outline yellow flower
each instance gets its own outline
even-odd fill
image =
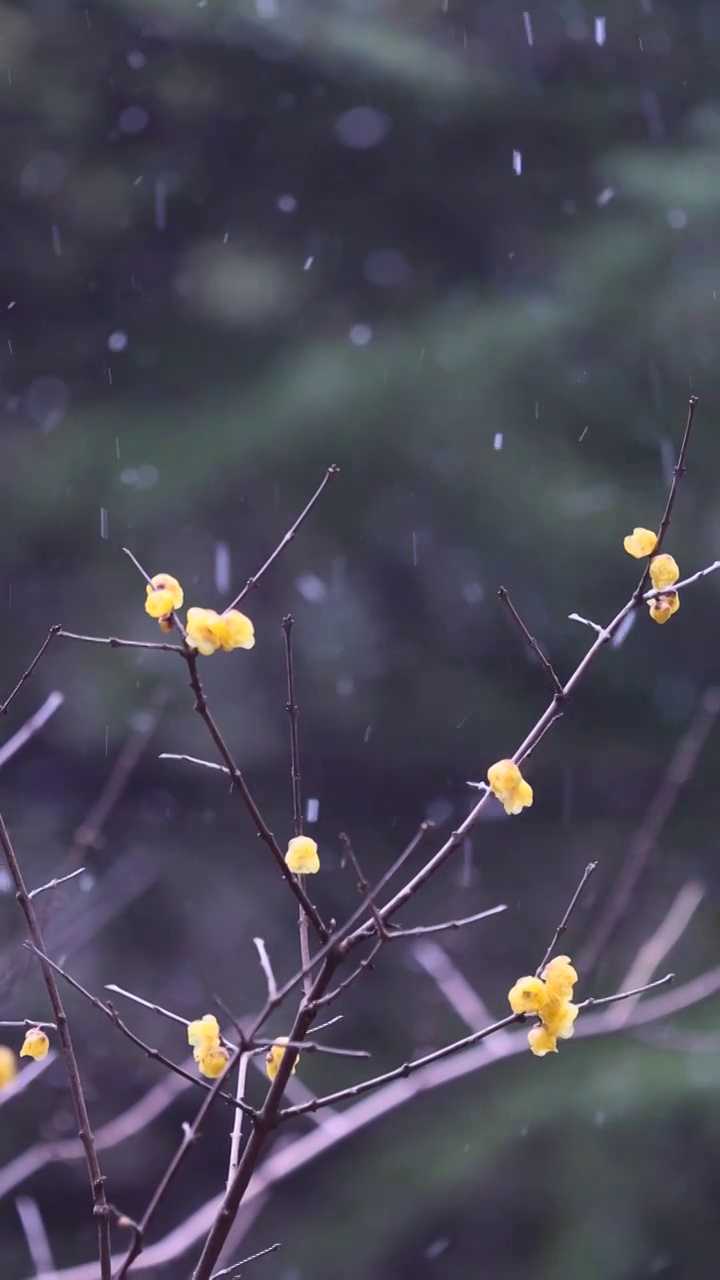
[[[678,580],[680,573],[677,563],[670,554],[662,554],[654,557],[650,562],[649,572],[653,588],[662,589],[673,586]]]
[[[320,862],[318,852],[318,847],[315,841],[305,835],[292,838],[289,842],[285,860],[287,866],[295,874],[314,874],[320,871]]]
[[[547,985],[548,993],[561,999],[570,999],[574,986],[578,979],[578,975],[568,956],[556,956],[548,964],[543,971],[542,976]]]
[[[13,1081],[17,1074],[17,1065],[14,1052],[8,1046],[0,1046],[0,1090]]]
[[[215,1016],[211,1014],[207,1014],[201,1019],[193,1021],[188,1025],[187,1032],[188,1044],[200,1050],[216,1047],[220,1044],[220,1031],[219,1024]]]
[[[552,1035],[542,1025],[533,1028],[528,1034],[528,1041],[530,1048],[534,1055],[542,1057],[549,1053],[557,1052],[556,1038]]]
[[[531,787],[523,778],[519,768],[512,760],[506,759],[495,763],[488,769],[487,776],[488,782],[493,793],[503,805],[507,814],[516,815],[520,813],[524,807],[529,807],[533,802],[533,791]]]
[[[272,1082],[276,1076],[285,1051],[284,1047],[287,1043],[287,1037],[279,1037],[268,1051],[265,1058],[266,1072]],[[298,1054],[293,1065],[291,1075],[296,1072],[299,1059]]]
[[[187,612],[186,630],[188,644],[205,656],[209,656],[221,647],[224,633],[224,621],[216,611],[197,607],[190,607]]]
[[[30,1057],[37,1060],[45,1059],[49,1049],[49,1039],[45,1032],[38,1026],[27,1031],[20,1052],[20,1057]]]
[[[182,606],[184,598],[183,589],[175,578],[167,574],[158,574],[153,577],[147,585],[146,592],[145,610],[149,616],[155,619],[165,618],[175,610]]]
[[[229,1051],[220,1044],[207,1047],[197,1046],[194,1051],[194,1057],[200,1072],[203,1076],[214,1079],[221,1075],[228,1063],[230,1058]]]
[[[237,648],[250,649],[255,645],[254,627],[252,621],[238,610],[231,610],[221,616],[222,626],[220,632],[220,645],[224,650],[229,651]]]
[[[573,1034],[575,1021],[579,1011],[578,1006],[569,1001],[560,1001],[556,1009],[542,1011],[542,1023],[548,1034],[556,1038],[569,1039]]]
[[[636,527],[631,535],[625,536],[623,544],[624,548],[627,553],[635,558],[644,558],[651,555],[657,544],[657,535],[650,530],[640,527]]]
[[[508,1001],[514,1014],[535,1013],[541,1010],[547,998],[547,990],[545,984],[539,977],[527,976],[518,980],[508,993]]]
[[[680,598],[678,592],[671,591],[661,595],[655,596],[648,601],[649,613],[651,618],[658,624],[664,624],[680,608]]]

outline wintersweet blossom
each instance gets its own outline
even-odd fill
[[[25,1036],[20,1052],[20,1057],[30,1057],[36,1060],[44,1059],[47,1055],[49,1048],[49,1040],[47,1034],[40,1027],[35,1027],[28,1030]]]
[[[658,589],[664,589],[672,586],[678,581],[680,574],[679,568],[674,558],[668,554],[662,554],[654,557],[650,562],[649,572],[653,588]]]
[[[650,616],[655,622],[662,625],[667,622],[672,615],[677,612],[680,606],[680,597],[677,591],[669,591],[654,597],[647,602]]]
[[[237,610],[232,609],[221,616],[222,626],[220,630],[220,645],[224,650],[229,651],[237,648],[250,649],[255,645],[254,627],[252,622],[248,617]]]
[[[285,1052],[285,1047],[288,1041],[288,1037],[278,1037],[267,1053],[265,1059],[266,1072],[271,1082],[275,1079]],[[298,1054],[292,1067],[291,1075],[296,1072],[299,1059],[299,1054]]]
[[[514,1014],[535,1013],[541,1010],[547,999],[547,989],[545,984],[539,977],[527,976],[519,979],[508,993],[508,999],[512,1010]]]
[[[14,1080],[17,1074],[17,1063],[13,1050],[7,1046],[0,1045],[0,1091]]]
[[[188,1044],[198,1049],[211,1048],[220,1043],[220,1028],[216,1017],[211,1014],[207,1014],[202,1018],[191,1022],[187,1028],[187,1034]]]
[[[207,1048],[199,1046],[195,1048],[193,1055],[201,1074],[208,1078],[215,1079],[222,1074],[229,1061],[230,1057],[228,1049],[218,1043]]]
[[[150,617],[158,620],[163,619],[182,606],[184,599],[183,589],[178,581],[170,575],[162,573],[154,576],[148,583],[146,587],[146,593],[145,610]]]
[[[556,1037],[549,1033],[542,1024],[531,1029],[528,1035],[528,1044],[533,1054],[540,1057],[545,1056],[549,1053],[557,1053],[557,1047]]]
[[[523,778],[519,768],[512,759],[504,759],[490,766],[487,773],[488,783],[493,793],[503,805],[507,814],[516,815],[520,813],[524,807],[529,807],[533,802],[533,791],[531,787]]]
[[[186,630],[188,643],[202,654],[208,656],[220,649],[228,651],[238,648],[250,649],[255,645],[254,627],[252,621],[237,610],[231,610],[221,615],[214,610],[195,607],[190,607],[187,612]]]
[[[569,999],[578,980],[578,975],[568,956],[558,955],[549,961],[543,970],[542,975],[549,993],[562,999]]]
[[[320,869],[320,862],[317,843],[307,836],[298,836],[290,839],[285,857],[286,866],[295,874],[316,874]]]
[[[573,989],[578,980],[578,974],[567,955],[557,955],[544,968],[540,977],[526,976],[519,979],[507,995],[513,1013],[517,1015],[536,1013],[540,1023],[529,1032],[528,1043],[533,1053],[538,1057],[557,1050],[557,1040],[571,1038],[580,1007],[572,1002]]]
[[[555,1038],[566,1039],[571,1038],[574,1032],[574,1024],[579,1012],[578,1006],[571,1002],[558,1000],[553,1002],[554,1008],[546,1007],[542,1014],[542,1024],[546,1031]]]
[[[657,535],[650,530],[640,527],[635,527],[632,534],[625,537],[623,544],[625,551],[630,555],[637,559],[645,558],[651,555],[657,544]]]
[[[205,656],[209,656],[221,647],[223,630],[223,621],[221,617],[216,611],[197,607],[192,607],[187,610],[186,627],[187,641],[190,646],[196,649]]]

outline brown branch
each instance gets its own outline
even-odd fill
[[[149,1045],[134,1033],[120,1017],[113,1005],[109,1002],[105,1003],[95,996],[66,970],[30,943],[25,944],[70,986],[81,995],[96,1009],[104,1014],[122,1034],[151,1059],[191,1084],[205,1090],[214,1090],[215,1086],[207,1083],[203,1078],[194,1075]],[[232,1094],[223,1092],[220,1095],[225,1102],[253,1117],[257,1114],[253,1108],[243,1102],[239,1102]],[[155,1007],[157,1011],[167,1015],[167,1011]]]
[[[358,890],[363,897],[374,919],[377,933],[382,940],[388,938],[388,932],[383,922],[375,901],[375,895],[370,892],[368,881],[363,872],[355,853],[351,840],[347,833],[341,831],[338,837],[355,872]]]
[[[61,625],[57,624],[51,627],[45,640],[30,664],[21,676],[16,685],[0,708],[0,715],[5,715],[14,700],[26,682],[30,680],[36,667],[51,643],[61,632]]]
[[[323,996],[315,1000],[315,1006],[317,1010],[328,1005],[338,998],[348,990],[367,968],[371,968],[374,960],[383,945],[384,938],[380,937],[373,945],[367,956],[357,965],[345,979]]]
[[[305,912],[319,938],[324,942],[328,939],[329,933],[321,917],[303,888],[287,866],[282,852],[274,836],[268,827],[254,800],[243,775],[236,763],[210,711],[199,675],[197,653],[191,650],[183,650],[190,678],[190,685],[195,696],[194,708],[205,724],[227,769],[228,773],[253,821],[258,835],[269,850],[296,899]]]
[[[280,542],[268,559],[257,573],[248,579],[244,587],[227,608],[224,612],[228,612],[238,606],[249,592],[255,589],[261,580],[287,545],[293,541],[301,526],[309,515],[329,483],[340,474],[340,468],[332,463],[328,468],[324,477],[318,488],[297,519],[284,535]]]
[[[507,908],[507,904],[500,904],[494,907],[464,918],[455,919],[431,925],[408,928],[393,928],[385,935],[391,940],[405,938],[419,937],[440,932],[460,929],[494,915],[504,912]]]
[[[115,649],[125,648],[178,653],[182,655],[184,651],[181,646],[163,642],[151,642],[128,640],[115,637],[101,637],[77,634],[69,632],[60,628],[57,633],[60,637],[78,642],[103,645]]]
[[[93,1212],[96,1219],[101,1280],[111,1280],[110,1218],[104,1180],[99,1163],[80,1074],[64,1007],[52,968],[44,956],[44,941],[35,910],[24,881],[18,860],[3,819],[0,813],[0,841],[9,873],[35,949],[40,953],[40,963],[58,1034],[80,1136],[83,1145],[93,1200]]]
[[[256,1171],[243,1204],[244,1208],[261,1202],[271,1189],[287,1180],[338,1146],[421,1096],[465,1078],[492,1065],[498,1060],[528,1053],[526,1037],[519,1028],[501,1041],[499,1037],[414,1073],[411,1080],[395,1081],[335,1114],[333,1123],[302,1134],[285,1145],[278,1145]],[[676,988],[651,997],[634,1010],[628,1030],[648,1025],[695,1005],[720,991],[720,968],[715,968]],[[146,1270],[165,1266],[182,1256],[207,1232],[217,1212],[218,1198],[214,1196],[147,1249],[141,1265]],[[602,1009],[598,1012],[590,1011],[576,1023],[575,1041],[616,1033]],[[63,1270],[55,1276],[44,1275],[40,1280],[97,1280],[94,1264],[81,1264]],[[487,1055],[491,1043],[496,1057]]]
[[[711,688],[705,691],[699,708],[675,749],[662,778],[661,782],[625,855],[614,887],[580,954],[579,963],[585,973],[592,971],[613,938],[618,925],[628,909],[630,902],[655,847],[671,815],[684,788],[693,775],[699,757],[720,712],[720,689]]]
[[[669,527],[673,509],[680,481],[686,472],[686,457],[694,422],[695,412],[700,398],[696,395],[690,395],[688,402],[688,410],[685,427],[677,460],[673,470],[673,476],[664,512],[658,530],[657,539],[652,555],[657,555],[660,551]],[[641,578],[633,595],[633,603],[636,605],[640,603],[649,576],[650,556],[645,565]]]
[[[348,1099],[357,1097],[398,1079],[405,1078],[420,1069],[462,1051],[515,1024],[526,1022],[528,1014],[510,1015],[453,1043],[420,1058],[409,1061],[388,1072],[332,1094],[295,1106],[283,1109],[279,1114],[279,1119],[284,1121]],[[603,1007],[673,982],[674,974],[668,974],[663,978],[636,989],[601,998],[591,998],[577,1005],[580,1010]]]
[[[579,883],[562,919],[557,927],[550,943],[536,971],[536,976],[540,975],[548,962],[560,938],[566,930],[570,918],[583,892],[588,881],[597,869],[597,862],[592,862],[587,865]]]
[[[294,621],[291,615],[287,615],[282,621],[285,645],[287,696],[286,709],[289,717],[290,733],[290,748],[291,782],[293,813],[293,834],[296,838],[302,835],[303,825],[298,726],[299,709],[297,703],[295,689],[292,635]],[[298,909],[298,923],[301,963],[304,971],[303,986],[305,997],[309,995],[312,985],[312,971],[310,957],[308,917],[301,903]],[[298,876],[297,881],[300,887],[305,889],[306,876]]]
[[[545,654],[537,640],[531,635],[512,602],[509,593],[505,587],[501,586],[497,593],[500,600],[506,607],[522,634],[528,646],[536,655],[542,667],[549,677],[555,694],[559,701],[565,697],[563,686],[552,664]]]
[[[512,757],[516,762],[525,759],[544,735],[561,710],[561,705],[569,698],[601,651],[619,630],[627,618],[637,607],[642,598],[642,590],[645,580],[645,575],[640,586],[605,629],[598,629],[595,639],[560,692],[556,692],[549,704]],[[386,924],[408,900],[416,894],[462,843],[465,837],[478,821],[491,793],[486,789],[458,828],[425,865],[382,909],[382,919]],[[684,470],[687,447],[697,397],[691,397],[689,413],[682,444],[660,530],[664,538],[674,503],[679,477]],[[374,931],[371,925],[365,924],[356,929],[345,945],[351,948]]]

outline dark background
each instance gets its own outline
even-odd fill
[[[637,566],[621,551],[624,533],[659,520],[691,390],[701,395],[697,427],[668,545],[687,574],[720,556],[718,319],[720,200],[720,10],[711,0],[543,3],[472,0],[28,0],[0,5],[1,696],[7,694],[53,622],[77,632],[157,639],[126,544],[150,570],[180,577],[188,604],[225,605],[276,544],[332,462],[343,473],[246,607],[257,628],[256,649],[201,661],[210,702],[281,844],[292,834],[281,617],[295,615],[304,796],[318,798],[322,872],[311,887],[324,914],[340,916],[358,902],[337,834],[348,830],[369,874],[377,877],[428,814],[448,833],[470,806],[466,782],[516,747],[545,705],[549,688],[495,598],[502,582],[562,673],[570,673],[592,637],[568,613],[608,622],[636,584]],[[420,1097],[284,1181],[263,1207],[239,1254],[280,1239],[282,1250],[251,1268],[266,1280],[455,1280],[470,1274],[508,1280],[711,1276],[717,1254],[720,1117],[716,1002],[708,1001],[652,1044],[631,1035],[573,1042],[543,1062],[523,1054]],[[258,1007],[265,991],[251,937],[264,936],[281,977],[297,967],[296,911],[238,802],[218,775],[156,758],[161,750],[213,757],[177,659],[57,642],[1,727],[8,736],[56,689],[64,707],[0,775],[0,803],[31,886],[62,872],[67,851],[128,739],[143,731],[153,699],[166,697],[159,723],[97,848],[82,852],[87,875],[57,895],[47,945],[94,992],[113,981],[193,1018],[218,994],[241,1014]],[[506,901],[510,910],[443,944],[498,1017],[509,985],[536,963],[589,857],[601,865],[566,942],[574,956],[597,918],[676,745],[719,676],[716,577],[685,593],[680,613],[661,629],[642,616],[621,647],[605,652],[528,769],[536,804],[513,822],[493,809],[405,917],[427,923]],[[706,896],[669,962],[683,982],[718,963],[717,731],[664,829],[623,926],[581,994],[612,991],[686,882],[699,881]],[[371,1048],[376,1072],[465,1033],[408,945],[396,945],[347,1000],[332,1043]],[[44,1216],[59,1267],[94,1256],[85,1169],[78,1161],[43,1169],[0,1201],[0,1255],[7,1280],[33,1274],[13,1199],[33,1195]],[[164,1077],[93,1009],[67,994],[94,1123],[106,1125]],[[139,1216],[198,1099],[183,1091],[153,1124],[102,1156],[112,1202]],[[61,1062],[1,1110],[1,1165],[32,1144],[74,1134]],[[155,1227],[159,1239],[225,1185],[229,1113],[217,1111]],[[18,907],[2,882],[2,1018],[49,1017],[40,978],[22,952]],[[359,1080],[363,1064],[306,1056],[296,1079],[317,1093]],[[182,1030],[124,1002],[130,1025],[178,1061],[184,1053]],[[182,1280],[192,1256],[147,1274]]]

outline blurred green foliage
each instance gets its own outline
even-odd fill
[[[304,795],[318,798],[323,872],[315,889],[324,913],[339,916],[357,902],[336,834],[347,829],[369,874],[377,876],[428,812],[450,826],[469,806],[465,784],[524,737],[549,695],[542,675],[495,601],[502,582],[562,674],[571,671],[589,640],[570,612],[608,621],[634,585],[637,569],[621,552],[624,533],[659,519],[691,389],[702,404],[668,546],[689,574],[719,555],[718,195],[720,21],[708,0],[593,5],[418,0],[6,0],[0,7],[3,431],[0,435],[2,688],[9,691],[53,622],[86,634],[156,638],[142,610],[143,585],[121,548],[183,580],[187,604],[224,605],[269,554],[333,461],[343,473],[248,604],[259,637],[255,650],[203,663],[209,699],[279,840],[291,833],[281,617],[295,615]],[[564,1047],[559,1060],[503,1062],[451,1089],[423,1097],[280,1189],[248,1238],[248,1250],[282,1238],[283,1250],[257,1266],[265,1277],[566,1278],[704,1277],[717,1248],[717,1056],[611,1039]],[[93,991],[115,981],[193,1017],[218,993],[240,1014],[264,996],[251,937],[262,933],[282,975],[296,967],[294,913],[235,797],[215,775],[157,759],[160,750],[212,755],[179,664],[169,657],[57,643],[7,716],[8,735],[56,688],[66,695],[61,713],[1,772],[0,801],[31,884],[50,879],[158,685],[170,701],[99,847],[87,852],[88,879],[63,891],[49,927],[49,944]],[[674,746],[717,676],[718,579],[687,592],[680,615],[662,630],[641,617],[621,647],[604,654],[529,768],[537,804],[516,823],[487,820],[407,916],[407,922],[438,920],[506,900],[509,912],[447,941],[454,959],[498,1014],[513,977],[534,964],[589,857],[602,864],[566,945],[573,953],[603,903]],[[716,733],[701,758],[596,982],[609,991],[688,878],[707,885],[706,899],[671,962],[684,979],[717,962]],[[410,954],[394,950],[349,1000],[335,1042],[369,1045],[378,1070],[459,1033],[457,1023]],[[94,1119],[104,1124],[158,1080],[157,1069],[70,995]],[[162,1121],[106,1158],[112,1201],[139,1215],[190,1111],[186,1094]],[[49,1169],[32,1183],[63,1264],[92,1256],[83,1169]],[[60,1066],[2,1112],[1,1163],[33,1141],[73,1133]],[[3,1017],[44,1016],[40,979],[22,956],[16,906],[9,892],[1,898]],[[216,1116],[157,1232],[169,1229],[223,1185],[228,1117]],[[31,1273],[11,1198],[0,1204],[0,1254],[8,1280]],[[314,1056],[301,1074],[318,1091],[355,1078],[355,1065]],[[134,1009],[128,1020],[158,1048],[181,1057],[174,1028]],[[693,1025],[713,1030],[717,1005],[697,1010]]]

